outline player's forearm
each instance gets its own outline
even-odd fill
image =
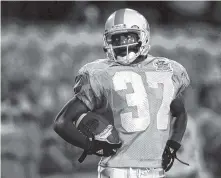
[[[72,124],[74,123],[64,123],[57,121],[54,125],[54,129],[57,134],[66,141],[71,144],[80,148],[85,149],[87,148],[88,140],[83,134],[79,132],[77,128]]]
[[[60,113],[63,113],[59,115],[58,116],[54,122],[54,129],[56,133],[66,141],[71,144],[75,146],[79,147],[83,149],[86,149],[88,145],[88,139],[80,132],[78,130],[74,124],[72,122],[79,118],[81,114],[86,113],[88,110],[86,106],[79,100],[77,98],[73,98]]]
[[[181,143],[181,141],[184,135],[186,129],[187,123],[187,113],[185,112],[181,113],[178,116],[174,118],[174,121],[171,126],[171,132],[169,140],[173,140],[179,143]]]

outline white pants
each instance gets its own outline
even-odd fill
[[[163,169],[161,168],[114,168],[98,166],[98,178],[165,178],[165,174]]]

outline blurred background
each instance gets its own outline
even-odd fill
[[[62,107],[73,95],[73,90],[74,79],[80,67],[89,62],[104,57],[102,37],[105,21],[113,11],[127,7],[137,10],[145,16],[150,23],[151,31],[151,46],[150,55],[163,56],[179,62],[186,68],[191,80],[191,84],[186,93],[186,104],[189,115],[188,127],[183,140],[183,145],[179,152],[178,157],[189,163],[189,167],[175,161],[175,165],[168,174],[168,178],[221,178],[221,59],[221,2],[211,1],[187,1],[155,2],[121,1],[117,2],[101,1],[68,2],[62,1],[42,1],[1,2],[1,170],[2,178],[40,178],[83,177],[95,178],[97,163],[100,158],[90,155],[82,165],[76,162],[82,151],[68,144],[55,134],[52,128],[52,124],[56,115]]]

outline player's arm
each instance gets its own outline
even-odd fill
[[[176,145],[180,144],[185,132],[187,124],[187,115],[186,110],[184,105],[184,101],[182,96],[179,96],[172,101],[170,105],[170,111],[173,118],[173,120],[171,124],[171,132],[169,140],[170,140],[175,143],[175,142],[179,143]]]
[[[73,122],[77,121],[79,118],[81,119],[85,117],[91,118],[95,116],[93,113],[87,111],[95,111],[101,107],[102,101],[102,95],[99,90],[99,86],[96,80],[91,80],[89,74],[81,72],[76,78],[76,83],[74,87],[75,97],[71,101],[67,103],[58,115],[55,120],[54,124],[54,128],[55,132],[59,135],[66,141],[71,144],[80,148],[84,149],[84,153],[91,154],[97,154],[97,151],[104,149],[103,154],[99,154],[99,156],[109,156],[115,153],[112,149],[119,148],[119,145],[115,144],[110,145],[110,144],[104,141],[99,141],[95,139],[88,138],[79,131]],[[97,89],[96,94],[94,93]],[[80,160],[83,161],[83,159]]]
[[[187,115],[182,97],[178,97],[172,101],[170,105],[170,111],[173,117],[173,122],[172,120],[171,127],[170,136],[166,144],[163,154],[163,160],[162,165],[164,169],[166,172],[170,170],[173,165],[174,161],[175,158],[182,163],[186,165],[190,165],[182,161],[177,158],[176,153],[179,149],[181,146],[181,141],[184,135],[187,125]]]
[[[91,86],[90,78],[89,73],[84,69],[86,68],[82,68],[79,72],[75,79],[74,91],[75,95],[63,108],[59,113],[56,118],[54,122],[54,129],[56,133],[69,143],[85,150],[89,149],[89,139],[80,132],[73,123],[75,121],[81,116],[89,111],[95,108],[95,104],[96,102],[94,94],[93,89]]]
[[[112,155],[116,153],[117,152],[113,149],[119,148],[121,144],[110,144],[104,141],[94,140],[96,139],[91,139],[85,136],[78,130],[73,122],[77,121],[80,117],[94,117],[94,115],[92,112],[88,112],[89,110],[85,104],[80,100],[76,97],[74,97],[64,108],[58,115],[56,118],[54,122],[54,129],[56,133],[66,141],[71,144],[80,148],[84,149],[84,152],[79,160],[79,162],[83,162],[87,154],[95,154],[99,156],[103,156],[107,157]],[[103,153],[98,154],[97,152],[102,149]]]
[[[176,157],[176,153],[179,149],[181,146],[181,141],[184,135],[187,125],[187,115],[186,110],[184,104],[183,94],[184,90],[189,86],[190,80],[188,75],[184,67],[175,61],[172,65],[173,65],[174,72],[173,79],[175,83],[175,84],[179,86],[179,90],[178,91],[175,99],[171,102],[170,107],[170,111],[173,118],[170,129],[170,136],[166,144],[163,154],[163,158],[162,165],[165,171],[169,171],[173,165],[174,160],[175,158],[184,164],[188,165],[188,164],[181,161]]]
[[[170,111],[173,118],[172,122],[171,123],[170,137],[168,141],[168,143],[173,149],[177,151],[179,149],[181,141],[184,135],[187,125],[187,115],[184,103],[184,97],[183,99],[185,89],[189,86],[190,82],[190,80],[186,70],[182,65],[176,62],[175,61],[173,65],[174,71],[173,80],[174,78],[175,82],[179,87],[178,91],[176,95],[176,98],[171,102],[170,107]]]
[[[97,101],[94,92],[94,88],[92,88],[89,74],[85,71],[80,70],[79,73],[75,79],[74,91],[75,95],[63,108],[59,113],[56,118],[54,122],[54,129],[56,133],[66,141],[71,144],[85,150],[90,150],[92,146],[92,144],[91,140],[81,133],[76,127],[74,123],[76,121],[81,117],[87,115],[88,115],[88,111],[96,110],[97,106],[96,105]]]

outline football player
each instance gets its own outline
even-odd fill
[[[55,120],[54,129],[60,136],[68,142],[89,152],[94,155],[100,149],[107,150],[102,156],[98,168],[98,178],[129,178],[165,177],[165,172],[171,168],[177,151],[181,145],[181,141],[185,131],[187,122],[187,117],[182,97],[182,93],[189,84],[189,78],[187,73],[182,65],[172,60],[162,57],[155,57],[149,54],[150,46],[150,32],[149,25],[145,17],[135,10],[129,9],[121,9],[116,11],[107,19],[103,38],[104,42],[104,50],[107,55],[107,59],[101,59],[87,64],[80,69],[74,88],[75,95],[71,101],[65,106]],[[72,123],[80,117],[90,117],[91,112],[87,111],[95,112],[99,110],[103,112],[108,111],[113,117],[113,122],[118,132],[123,145],[111,145],[107,143],[89,139],[79,132]],[[119,148],[115,154],[116,148]]]

